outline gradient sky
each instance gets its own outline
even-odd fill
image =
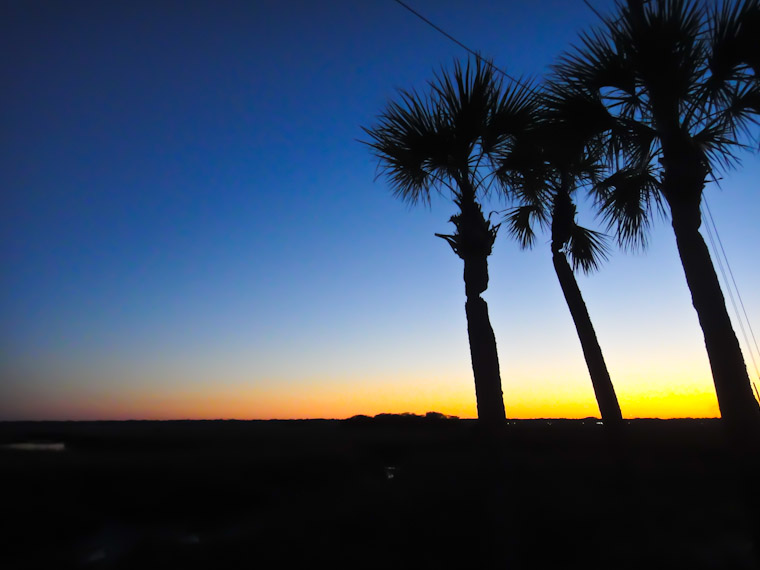
[[[0,6],[0,98],[0,248],[0,419],[305,418],[432,410],[473,418],[475,401],[466,330],[461,260],[433,233],[449,231],[453,204],[438,198],[430,208],[412,208],[394,199],[367,149],[357,141],[398,88],[424,88],[433,71],[468,54],[391,0],[156,2],[16,0]],[[717,416],[718,410],[703,342],[667,220],[657,223],[646,254],[615,253],[599,274],[579,280],[626,417]],[[546,236],[532,252],[522,252],[504,233],[495,244],[487,299],[499,348],[505,404],[510,418],[599,416],[580,346],[552,267]],[[551,61],[597,18],[581,0],[518,2],[410,0],[413,7],[514,75],[540,77]],[[706,193],[748,313],[758,330],[760,270],[757,263],[760,160],[752,156]],[[594,225],[593,214],[581,212],[580,221]],[[610,2],[594,0],[594,6],[605,12]],[[740,337],[753,378],[750,355]]]

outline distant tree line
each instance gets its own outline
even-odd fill
[[[362,415],[364,414],[356,415],[346,419],[345,422],[356,425],[368,425],[399,426],[440,424],[446,422],[455,422],[460,419],[458,416],[448,415],[431,411],[423,415],[411,413],[402,413],[398,414],[390,413],[381,413],[374,416]]]

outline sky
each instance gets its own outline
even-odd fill
[[[461,261],[435,233],[451,231],[452,202],[436,195],[430,207],[412,207],[395,199],[366,146],[358,142],[399,88],[424,90],[433,73],[468,54],[392,0],[162,2],[9,0],[0,6],[0,185],[0,420],[345,418],[356,414],[441,412],[470,418],[477,414],[466,328]],[[715,417],[719,413],[703,341],[667,219],[656,222],[646,253],[616,252],[596,275],[578,277],[625,417]],[[523,251],[502,232],[490,259],[490,286],[485,295],[498,345],[505,405],[510,418],[599,416],[577,336],[554,273],[546,235],[532,251]],[[558,55],[598,18],[581,0],[504,1],[409,0],[416,10],[514,76],[539,79]],[[760,330],[760,274],[756,252],[760,237],[760,158],[750,156],[705,193],[751,323]],[[578,222],[600,227],[592,212],[582,208]],[[748,349],[740,336],[752,377],[757,380]],[[607,12],[611,1],[593,0],[598,11]],[[485,209],[502,210],[508,204],[492,202]]]

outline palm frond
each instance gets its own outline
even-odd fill
[[[697,0],[659,0],[645,4],[638,2],[629,2],[621,8],[621,19],[610,32],[618,48],[626,55],[630,69],[635,71],[637,83],[641,83],[649,94],[656,93],[659,100],[666,95],[673,103],[687,107],[693,96],[695,86],[699,85],[704,69],[706,50],[703,34],[705,12],[703,4]]]
[[[601,264],[609,258],[609,248],[607,244],[607,239],[604,234],[585,228],[573,223],[570,234],[570,238],[566,244],[564,250],[569,259],[574,270],[581,269],[584,273],[588,273],[598,270]]]
[[[430,190],[446,178],[449,164],[449,145],[451,134],[445,117],[437,103],[431,98],[421,96],[413,91],[399,91],[400,102],[392,101],[381,114],[376,126],[363,129],[371,140],[363,142],[369,146],[379,160],[380,172],[387,177],[396,196],[413,204],[422,201],[427,203],[430,199]]]
[[[714,6],[710,14],[709,23],[709,38],[711,45],[708,62],[711,75],[710,82],[713,87],[718,89],[730,82],[743,67],[747,66],[754,70],[755,77],[760,75],[760,50],[756,47],[760,34],[760,0],[744,0],[737,2],[725,1]]]
[[[614,118],[601,100],[598,94],[583,88],[579,85],[571,82],[563,83],[554,80],[549,83],[544,99],[546,119],[554,128],[565,136],[582,143],[597,135],[615,127]]]
[[[481,141],[484,152],[494,156],[504,155],[514,144],[518,138],[524,136],[534,126],[538,119],[539,107],[539,100],[536,89],[530,80],[520,79],[519,82],[512,82],[504,89],[496,101],[486,129],[482,134]]]
[[[705,157],[704,166],[707,170],[727,170],[737,165],[739,160],[733,149],[741,146],[736,139],[730,132],[732,128],[727,123],[731,119],[724,114],[720,119],[712,123],[695,134],[692,139],[702,152]]]
[[[556,141],[555,146],[561,155],[581,157],[591,155],[597,161],[612,163],[622,154],[630,156],[640,156],[649,154],[656,138],[656,131],[644,125],[632,117],[613,113],[600,93],[595,93],[573,82],[561,83],[555,78],[550,82],[545,99],[546,111],[546,118],[554,132],[552,139]]]
[[[535,242],[535,233],[533,229],[534,220],[541,224],[545,223],[546,217],[546,213],[541,204],[527,204],[515,207],[506,211],[503,218],[507,228],[507,232],[519,242],[521,248],[526,249],[532,247]]]
[[[558,63],[552,66],[553,75],[562,83],[582,85],[592,92],[597,92],[606,87],[613,87],[634,97],[636,90],[636,77],[623,55],[615,48],[613,34],[608,33],[618,24],[611,20],[606,20],[602,29],[596,28],[581,34],[581,43],[559,57]]]
[[[533,202],[540,201],[542,193],[545,191],[549,174],[544,157],[540,139],[534,136],[532,130],[527,130],[515,138],[509,148],[502,148],[495,156],[495,162],[497,166],[494,173],[501,187],[502,192],[506,197],[525,202]]]
[[[505,86],[501,78],[495,75],[494,67],[480,57],[465,63],[455,62],[451,73],[442,68],[429,83],[429,92],[423,95],[413,91],[399,91],[398,98],[387,105],[374,126],[363,129],[370,139],[363,142],[369,146],[378,160],[380,174],[388,180],[396,196],[412,204],[430,201],[431,190],[449,191],[455,200],[468,192],[474,200],[475,195],[486,195],[495,176],[486,173],[486,169],[494,170],[497,157],[502,156],[513,143],[516,136],[531,124],[538,101],[530,87],[513,84]]]
[[[735,84],[730,91],[730,99],[725,105],[722,113],[717,116],[722,123],[723,130],[725,135],[735,141],[742,138],[752,138],[752,127],[760,123],[760,81],[749,81]]]
[[[453,72],[448,74],[445,69],[436,74],[430,85],[433,94],[456,135],[450,142],[452,155],[468,159],[473,146],[480,136],[488,122],[494,100],[501,88],[501,79],[495,76],[493,68],[478,57],[473,65],[469,59],[464,66],[459,62],[455,62]],[[465,163],[456,165],[466,170]]]
[[[647,245],[647,233],[650,228],[652,213],[664,214],[659,188],[659,182],[653,173],[651,165],[637,167],[629,167],[618,170],[596,184],[593,190],[601,218],[606,222],[608,229],[615,231],[618,243],[623,247],[631,249],[645,249]]]

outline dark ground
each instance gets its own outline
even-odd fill
[[[272,567],[435,568],[635,568],[754,569],[749,524],[755,518],[741,498],[738,469],[724,445],[718,420],[635,420],[629,423],[629,446],[624,450],[610,445],[595,420],[516,421],[497,438],[486,438],[472,421],[389,418],[382,420],[328,421],[251,421],[0,423],[0,444],[28,441],[65,442],[65,452],[0,449],[1,511],[7,529],[0,545],[0,568],[268,568]]]

